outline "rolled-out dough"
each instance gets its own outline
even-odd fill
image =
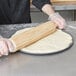
[[[46,54],[53,53],[57,52],[62,51],[65,49],[66,49],[71,46],[72,42],[72,38],[71,35],[70,35],[66,33],[61,30],[57,30],[56,32],[44,38],[29,46],[25,48],[21,49],[21,51],[25,53],[38,54]],[[27,28],[22,30],[21,30],[17,32],[15,32],[17,33],[13,35],[15,35],[20,33],[24,31],[25,30],[27,30],[31,28]],[[33,26],[33,28],[34,28],[34,27]]]

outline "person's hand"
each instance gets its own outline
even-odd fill
[[[53,13],[55,14],[51,14],[48,19],[49,20],[50,20],[56,23],[58,28],[60,29],[64,29],[65,27],[65,23],[66,25],[65,19],[58,13]]]
[[[0,37],[0,57],[6,55],[10,54],[8,53],[14,50],[14,47],[11,41],[8,39]]]

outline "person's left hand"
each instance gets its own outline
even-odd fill
[[[48,19],[49,20],[50,20],[56,23],[58,28],[60,29],[64,29],[65,27],[66,22],[64,18],[58,13],[53,13],[55,14],[51,14]]]

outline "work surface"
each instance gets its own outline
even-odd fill
[[[67,29],[65,30],[73,36],[74,43],[73,46],[69,49],[63,52],[51,55],[38,56],[26,54],[19,52],[12,54],[8,55],[10,56],[0,58],[0,76],[76,76],[76,22],[71,22],[67,23],[70,24],[69,27],[65,28]],[[16,31],[25,27],[25,28],[28,27],[35,26],[38,24],[22,24],[20,25],[0,25],[0,31],[1,35],[3,35],[5,37],[9,37]]]

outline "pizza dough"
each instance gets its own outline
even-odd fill
[[[64,32],[61,30],[57,30],[56,32],[44,38],[29,46],[25,48],[21,49],[21,51],[25,53],[38,54],[46,54],[53,53],[57,52],[62,51],[70,46],[71,46],[72,42],[72,37],[68,34]],[[29,28],[26,29],[21,30],[17,32],[15,32],[17,33],[13,35],[15,35],[20,33],[24,31],[25,30],[31,29]],[[34,28],[34,27],[33,26],[33,28]]]

